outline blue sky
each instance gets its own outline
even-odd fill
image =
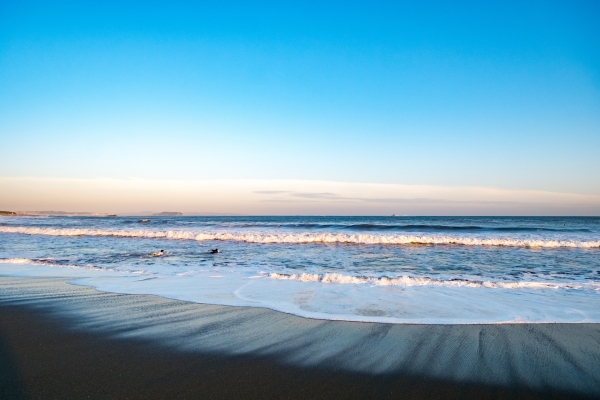
[[[297,2],[291,5],[284,2],[41,2],[0,0],[0,177],[142,179],[146,180],[269,179],[482,187],[600,195],[600,3],[591,1],[489,2]]]

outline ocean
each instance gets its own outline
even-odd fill
[[[101,291],[135,294],[149,294],[186,301],[221,305],[263,307],[308,318],[373,322],[447,324],[553,322],[600,322],[600,217],[190,217],[81,217],[0,217],[0,275],[30,277],[68,277],[72,284],[91,286]],[[164,250],[164,255],[156,257],[151,254]]]

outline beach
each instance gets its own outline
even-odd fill
[[[68,2],[60,1],[4,1],[0,7],[0,194],[0,399],[600,399],[600,156],[600,2],[432,2],[144,2],[117,1]]]
[[[366,323],[309,319],[261,308],[208,305],[173,300],[151,295],[129,295],[101,292],[89,287],[69,284],[65,278],[25,278],[1,277],[0,282],[0,323],[2,362],[2,398],[61,398],[76,395],[92,398],[162,398],[166,397],[247,398],[592,398],[600,396],[600,324],[559,324],[435,325]]]

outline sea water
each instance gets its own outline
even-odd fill
[[[310,318],[403,323],[600,322],[600,218],[593,217],[160,217],[0,217],[0,274],[14,276],[54,276],[70,278],[72,283],[93,286],[99,290],[122,293],[150,294],[187,301],[236,306],[264,307]],[[166,254],[157,258],[151,255],[162,249]],[[220,253],[210,253],[216,247]]]

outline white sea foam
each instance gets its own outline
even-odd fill
[[[584,288],[600,290],[600,284],[596,283],[561,283],[522,281],[512,282],[484,281],[461,279],[444,280],[425,277],[419,277],[401,276],[392,278],[388,277],[370,277],[345,275],[337,273],[325,274],[311,274],[307,273],[297,274],[292,274],[270,273],[269,278],[279,280],[294,280],[306,282],[317,282],[339,284],[369,284],[381,286],[399,286],[403,287],[426,286],[487,288],[517,289],[521,288],[536,289],[545,289],[549,288],[556,289],[562,288],[573,289],[580,289]]]
[[[31,259],[27,258],[8,258],[4,259],[0,259],[0,263],[13,264],[35,264],[35,261]]]
[[[6,258],[0,261],[2,276],[69,277],[71,282],[93,286],[102,291],[135,294],[151,294],[185,301],[236,306],[264,307],[305,317],[322,319],[395,323],[494,323],[537,322],[600,322],[600,312],[598,306],[598,290],[567,290],[585,287],[575,284],[548,284],[532,282],[513,283],[511,287],[508,282],[481,283],[474,281],[446,281],[422,277],[375,278],[337,274],[312,274],[288,275],[280,273],[254,275],[255,271],[231,268],[204,270],[173,271],[172,267],[155,272],[152,276],[136,275],[144,271],[133,271],[59,265],[51,259]]]
[[[538,248],[600,248],[600,240],[564,240],[525,238],[491,238],[418,235],[372,235],[321,233],[277,234],[261,233],[233,233],[188,231],[116,230],[85,229],[77,228],[46,228],[1,226],[0,232],[36,235],[63,236],[98,236],[155,238],[204,241],[213,240],[235,241],[253,243],[280,243],[293,244],[326,243],[332,244],[337,243],[383,245],[453,245],[476,246],[500,246]]]

